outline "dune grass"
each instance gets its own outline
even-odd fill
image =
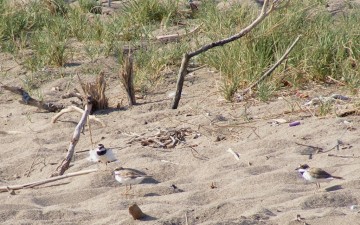
[[[134,66],[136,73],[135,82],[138,90],[147,91],[161,82],[168,71],[177,72],[183,53],[197,48],[203,44],[235,34],[250,23],[259,13],[258,8],[249,6],[234,6],[226,10],[218,10],[212,1],[204,1],[199,10],[190,16],[182,11],[186,10],[183,1],[177,0],[156,1],[152,0],[136,0],[128,2],[119,11],[105,18],[94,9],[99,9],[98,1],[88,0],[79,0],[79,7],[70,6],[59,0],[34,1],[20,6],[9,0],[0,0],[0,25],[1,51],[10,53],[22,60],[25,68],[34,73],[45,66],[62,67],[71,62],[73,51],[71,43],[78,42],[84,45],[83,53],[92,62],[101,57],[121,57],[120,53],[124,45],[136,46],[142,42],[148,42],[145,48],[138,50],[135,55]],[[354,6],[345,13],[339,13],[335,16],[328,12],[323,1],[305,0],[303,1],[291,1],[288,7],[273,13],[249,34],[238,41],[209,51],[195,59],[199,63],[205,64],[220,71],[222,82],[220,89],[224,98],[231,101],[235,93],[260,77],[264,71],[277,61],[296,37],[301,34],[302,38],[290,55],[286,62],[275,70],[271,77],[258,85],[255,92],[260,99],[266,101],[286,82],[296,88],[311,81],[324,82],[330,77],[345,83],[348,89],[356,92],[360,83],[359,65],[360,53],[360,28],[357,24],[360,18],[360,9]],[[191,24],[202,24],[202,31],[195,34],[189,39],[163,45],[153,42],[154,32],[159,29],[176,26],[180,22]]]

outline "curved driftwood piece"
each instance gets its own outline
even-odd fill
[[[227,38],[205,45],[198,49],[192,52],[184,54],[181,65],[178,75],[177,86],[175,97],[172,105],[172,109],[177,109],[180,100],[185,76],[190,72],[187,69],[190,59],[195,56],[207,51],[215,47],[222,46],[226,44],[241,38],[248,33],[260,23],[273,11],[277,9],[282,8],[281,3],[285,2],[286,5],[290,0],[273,0],[270,4],[270,0],[264,0],[263,4],[262,9],[258,17],[249,25],[236,34]]]
[[[56,123],[56,122],[63,114],[75,111],[83,114],[84,112],[84,110],[78,107],[74,106],[68,106],[67,108],[63,109],[57,114],[53,117],[52,118],[52,123]],[[89,120],[93,120],[99,123],[104,127],[106,127],[106,124],[98,118],[93,115],[89,115]]]
[[[91,96],[87,96],[87,104],[85,105],[85,109],[83,114],[79,122],[76,127],[72,138],[70,142],[69,148],[67,154],[65,158],[60,164],[57,168],[55,172],[52,176],[56,176],[63,175],[66,170],[68,169],[75,150],[75,147],[78,142],[80,138],[80,133],[84,126],[91,111],[92,107],[92,102],[93,100]]]
[[[37,186],[38,186],[52,182],[67,178],[82,175],[92,173],[97,171],[99,169],[91,169],[89,170],[81,171],[67,174],[65,175],[58,176],[42,180],[24,184],[20,185],[2,186],[0,188],[0,192],[4,192],[8,191],[9,192],[15,190],[23,189],[27,188],[31,188]]]

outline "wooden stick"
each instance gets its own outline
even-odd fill
[[[332,157],[347,158],[360,158],[360,156],[356,156],[346,155],[339,155],[333,154],[329,154],[326,156]]]
[[[76,176],[87,174],[94,172],[95,172],[99,169],[91,169],[89,170],[81,171],[59,176],[46,179],[39,181],[28,183],[20,185],[4,186],[0,187],[0,192],[15,190],[30,188],[48,183],[63,179]]]
[[[40,101],[31,97],[22,87],[16,87],[3,85],[3,86],[0,87],[11,92],[15,94],[21,95],[22,99],[21,101],[18,101],[22,104],[34,106],[40,109],[45,110],[49,112],[55,112],[59,111],[64,108],[62,105],[58,105],[52,104],[54,103]]]
[[[255,86],[257,85],[263,80],[267,77],[281,64],[283,60],[285,60],[288,55],[293,48],[294,48],[296,44],[299,40],[301,36],[302,35],[299,35],[292,44],[286,51],[282,57],[267,71],[255,82],[252,84],[247,88],[243,91],[242,90],[242,95],[244,95],[248,92]]]
[[[188,73],[187,69],[189,62],[189,60],[193,57],[209,50],[216,47],[221,46],[241,38],[248,33],[268,16],[273,10],[277,9],[281,1],[282,0],[274,0],[270,6],[269,0],[264,0],[263,6],[261,12],[257,18],[249,25],[236,34],[227,38],[205,45],[198,49],[192,52],[184,54],[181,65],[178,75],[176,94],[172,105],[172,109],[177,109],[181,96],[183,86],[184,78]]]
[[[57,114],[52,118],[52,123],[56,123],[56,122],[60,116],[64,115],[63,114],[75,111],[80,113],[84,113],[84,110],[78,107],[74,106],[68,106],[67,108],[63,109]],[[99,123],[104,127],[106,127],[106,124],[104,122],[97,118],[93,115],[89,115],[89,119],[92,120],[93,120]]]
[[[75,147],[80,138],[81,129],[83,128],[86,122],[87,118],[91,111],[92,107],[92,97],[88,96],[87,100],[87,104],[85,105],[85,109],[83,114],[78,124],[75,129],[73,136],[70,142],[69,148],[67,154],[65,158],[60,164],[58,168],[57,168],[55,172],[55,173],[51,175],[54,176],[63,175],[65,171],[69,168],[70,162],[72,158],[74,153]],[[60,168],[60,171],[57,170]]]

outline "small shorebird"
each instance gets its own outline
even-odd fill
[[[317,189],[318,188],[320,188],[320,182],[328,182],[334,179],[343,179],[342,177],[334,176],[323,170],[319,168],[311,168],[306,164],[302,164],[304,165],[301,165],[297,168],[296,169],[302,176],[304,179],[310,182],[316,182]]]
[[[105,163],[107,166],[107,163],[118,161],[115,156],[111,149],[109,149],[105,148],[103,144],[98,144],[98,147],[92,150],[90,150],[89,155],[89,160],[93,162],[98,162]]]
[[[125,185],[126,189],[124,193],[126,195],[131,189],[131,185],[139,184],[140,183],[146,178],[151,178],[151,176],[146,175],[138,173],[137,171],[120,167],[114,170],[115,179],[120,183]],[[129,184],[129,190],[127,187]]]

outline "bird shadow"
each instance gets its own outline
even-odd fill
[[[161,183],[157,180],[151,177],[147,177],[149,178],[145,178],[142,183],[148,184],[152,183],[150,184],[157,184]]]
[[[148,197],[161,196],[160,194],[154,193],[148,193],[144,195],[144,197]]]
[[[340,190],[344,188],[340,185],[335,185],[327,188],[325,188],[325,191],[330,192]]]

